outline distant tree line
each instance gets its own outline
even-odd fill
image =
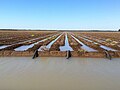
[[[118,31],[120,32],[120,28]]]

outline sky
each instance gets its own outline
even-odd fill
[[[84,30],[88,29],[93,30],[117,30],[120,28],[120,0],[0,0],[0,28],[3,29],[45,29],[49,30],[55,29],[53,30],[60,29],[72,29],[76,30],[77,29]]]

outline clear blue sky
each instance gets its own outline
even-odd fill
[[[24,29],[22,28],[29,29],[112,29],[116,30],[120,28],[120,0],[0,0],[0,28],[15,28]]]

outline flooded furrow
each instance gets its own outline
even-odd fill
[[[3,49],[9,46],[10,45],[2,45],[1,47],[0,45],[0,49]]]
[[[48,51],[55,42],[64,34],[62,34],[60,35],[55,39],[49,43],[49,44],[45,46],[41,46],[38,50],[38,51],[42,51],[47,50]]]
[[[13,50],[18,51],[24,51],[28,50],[28,49],[33,47],[35,45],[33,44],[29,45],[25,45],[18,47]]]
[[[106,50],[111,51],[118,51],[116,50],[111,48],[103,45],[100,45],[100,47]]]
[[[105,39],[100,38],[99,40],[98,37],[88,36],[83,35],[82,37],[83,37],[88,40],[92,37],[93,38],[100,43],[105,42]]]
[[[33,43],[36,42],[38,40],[43,38],[43,39],[52,35],[47,35],[42,37],[37,38],[16,43],[10,45],[2,45],[2,46],[0,46],[0,50],[5,49],[5,48],[9,48],[10,47],[18,45],[18,47],[21,46],[22,44],[25,44],[25,43],[32,43],[33,42]],[[27,47],[29,47],[29,45],[27,46],[27,45],[23,46],[22,48],[25,48],[26,49]],[[33,45],[31,44],[30,47]],[[53,35],[53,34],[52,34]],[[16,48],[16,47],[15,48]]]
[[[60,51],[69,51],[67,50],[72,51],[73,51],[72,46],[71,48],[68,41],[68,37],[66,32],[65,37],[65,46],[60,46]]]
[[[54,40],[45,47],[48,48],[50,49],[53,44],[54,43],[64,34],[62,34],[59,36]]]
[[[60,38],[56,40],[57,41],[53,43],[50,48],[49,51],[60,51],[60,46],[64,46],[65,44],[65,34],[63,32],[63,34]]]
[[[24,45],[14,49],[16,51],[24,51],[28,50],[28,49],[33,47],[35,45],[41,42],[43,42],[53,37],[58,35],[54,35],[54,36],[50,37],[44,39],[34,43],[29,45]]]
[[[68,38],[69,44],[72,48],[74,51],[86,51],[80,47],[83,46],[78,42],[69,34],[68,33]]]
[[[91,40],[84,38],[80,36],[77,36],[89,42],[94,42],[95,44],[99,44],[100,48],[103,48],[104,50],[113,51],[118,51],[114,49],[106,46],[102,45],[101,44]]]
[[[110,39],[101,38],[97,39],[99,38],[94,38],[92,35],[91,37],[85,36],[81,36],[83,37],[87,37],[84,39],[88,38],[86,39],[90,39],[95,42],[100,44],[102,46],[100,47],[106,50],[108,50],[115,51],[120,50],[119,46],[117,41],[114,41]]]
[[[75,37],[72,35],[71,35],[74,39],[82,45],[81,48],[89,52],[96,52],[98,50],[96,50],[92,48],[91,48],[83,43]]]

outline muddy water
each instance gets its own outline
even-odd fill
[[[13,57],[9,58],[5,57],[4,58],[0,58],[0,90],[62,90],[60,89],[65,90],[119,90],[120,86],[120,60],[118,59],[109,60],[105,59],[99,59],[93,58],[95,59],[89,58],[71,58],[68,60],[63,57],[64,58],[46,57],[42,58],[40,57],[33,60],[29,57],[28,58],[24,57],[16,57],[18,58]]]

